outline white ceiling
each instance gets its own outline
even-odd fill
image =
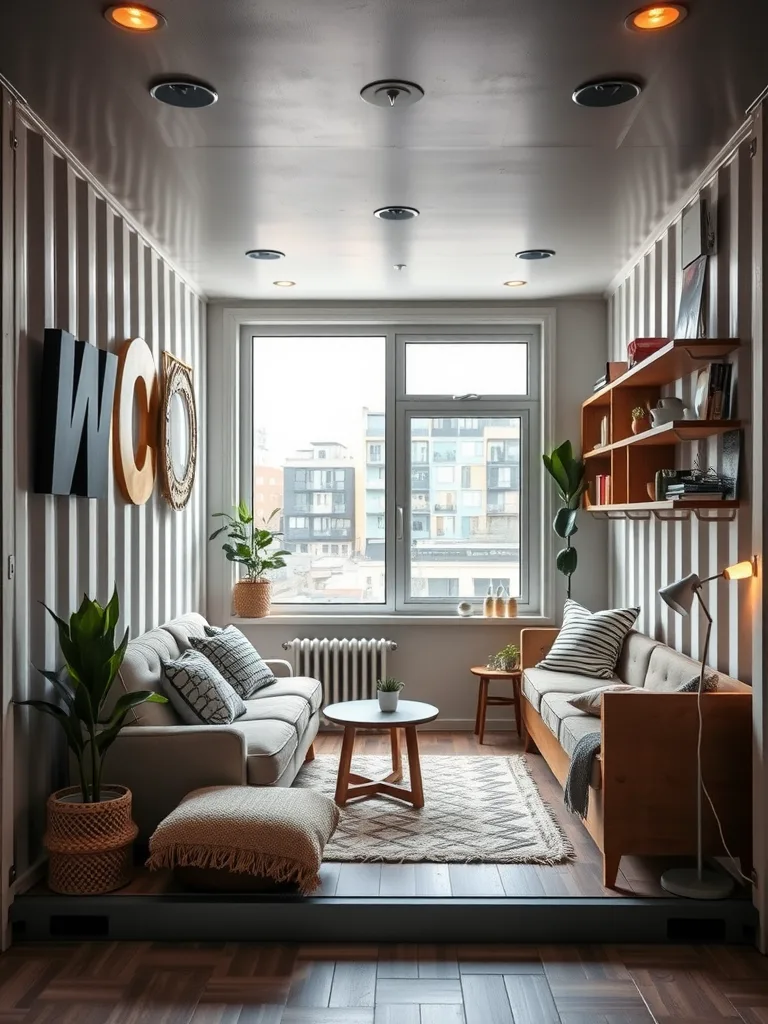
[[[767,82],[768,5],[762,0],[691,0],[689,18],[677,28],[657,34],[630,33],[622,23],[634,0],[153,0],[169,21],[165,31],[144,38],[114,29],[102,17],[100,0],[22,0],[4,9],[0,69],[39,114],[199,286],[211,297],[255,299],[523,299],[600,293],[673,202],[683,193],[743,119],[745,109]],[[147,85],[155,76],[173,73],[195,75],[215,85],[221,100],[206,111],[184,111],[161,106],[148,96]],[[639,99],[613,110],[578,109],[570,100],[574,87],[595,76],[619,73],[643,78],[647,87]],[[358,92],[367,82],[387,76],[417,81],[426,95],[415,107],[390,111],[363,104]],[[381,223],[371,212],[384,204],[413,204],[423,215],[411,223]],[[514,252],[527,246],[557,249],[557,259],[535,264],[516,261]],[[259,265],[242,255],[253,246],[282,249],[287,260]],[[509,278],[526,278],[529,286],[512,291],[501,286]],[[298,281],[294,289],[274,288],[275,277]]]

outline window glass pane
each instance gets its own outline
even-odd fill
[[[429,343],[407,342],[405,346],[405,364],[406,395],[457,395],[471,393],[481,395],[523,395],[528,393],[528,345],[524,342],[493,342],[458,341]],[[456,430],[457,420],[437,419],[432,421],[432,434],[438,436],[450,429]],[[464,420],[458,422],[467,423],[477,422]]]
[[[425,465],[411,465],[409,599],[420,600],[478,599],[487,593],[488,586],[503,586],[513,596],[520,597],[520,460],[522,421],[519,417],[488,417],[477,420],[409,420],[411,453],[423,443],[429,456]],[[438,455],[447,448],[453,452],[455,464],[447,465]],[[422,434],[427,431],[424,441],[414,441],[414,423]],[[445,423],[453,422],[453,437],[445,436]]]
[[[253,390],[255,467],[253,504],[257,525],[275,508],[280,508],[281,546],[291,553],[285,568],[273,573],[273,600],[277,603],[383,603],[385,599],[384,547],[385,541],[385,339],[381,337],[254,337]]]

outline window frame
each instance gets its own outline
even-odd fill
[[[276,323],[274,319],[240,321],[240,475],[242,493],[252,493],[254,343],[261,337],[375,337],[385,339],[385,415],[384,456],[386,505],[385,516],[384,602],[335,602],[281,602],[276,605],[272,617],[372,617],[381,616],[445,618],[455,617],[455,599],[406,600],[406,562],[412,514],[404,495],[409,494],[412,469],[426,468],[430,462],[413,465],[404,430],[406,409],[414,420],[438,416],[463,421],[498,416],[513,417],[521,406],[529,407],[529,442],[521,446],[521,551],[539,552],[541,557],[527,560],[530,578],[526,601],[519,601],[520,618],[550,621],[555,590],[551,570],[553,554],[543,542],[542,522],[548,520],[552,502],[545,488],[538,455],[552,440],[553,397],[549,364],[554,336],[554,310],[538,310],[519,317],[497,311],[491,317],[457,317],[456,322],[444,323],[438,314],[414,326],[408,318],[395,323],[384,317],[365,317],[333,322],[291,317],[286,309]],[[529,348],[526,396],[492,395],[469,400],[435,395],[419,396],[405,394],[405,345],[412,341],[441,343],[452,342],[526,342]],[[523,521],[527,527],[527,542],[523,540]]]

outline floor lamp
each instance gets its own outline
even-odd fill
[[[679,896],[700,899],[720,899],[729,896],[733,888],[733,880],[726,873],[703,869],[702,803],[703,789],[701,758],[703,721],[701,711],[701,696],[704,686],[704,678],[713,619],[702,596],[702,585],[718,579],[739,580],[756,576],[756,558],[727,567],[718,574],[702,579],[694,573],[664,587],[658,592],[663,601],[674,611],[684,617],[688,616],[696,599],[706,619],[706,630],[702,654],[697,695],[698,710],[697,766],[697,868],[670,869],[661,876],[661,885],[666,891]]]

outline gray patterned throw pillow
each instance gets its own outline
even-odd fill
[[[705,671],[704,678],[704,682],[702,692],[715,692],[718,690],[719,680],[718,674],[710,671]],[[677,692],[688,693],[697,693],[699,686],[699,675],[695,675],[690,679],[682,684],[677,688]]]
[[[277,681],[275,676],[247,638],[237,627],[231,625],[204,638],[189,637],[193,649],[205,655],[244,700],[251,698],[255,693]],[[206,633],[210,632],[216,627],[206,627]]]
[[[177,659],[162,664],[164,690],[174,708],[186,724],[228,725],[241,715],[245,713],[246,709],[240,697],[216,668],[203,654],[193,650],[187,650]]]

